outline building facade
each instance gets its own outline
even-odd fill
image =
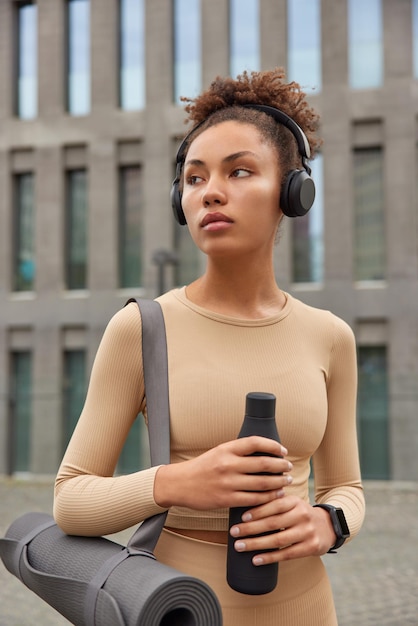
[[[185,130],[180,95],[193,96],[216,76],[281,66],[308,91],[310,101],[321,113],[322,152],[313,165],[318,194],[312,212],[302,220],[284,225],[275,258],[279,286],[309,304],[331,310],[351,324],[357,338],[359,363],[358,425],[364,478],[409,480],[418,478],[418,4],[417,0],[62,0],[15,1],[0,0],[0,474],[54,474],[82,405],[92,362],[107,321],[132,296],[154,297],[161,291],[194,279],[204,267],[204,260],[193,248],[186,230],[181,230],[172,219],[169,198],[176,148]],[[145,434],[138,420],[120,463],[121,471],[133,470],[146,459]]]

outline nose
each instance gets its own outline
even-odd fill
[[[225,204],[226,200],[226,195],[219,181],[212,178],[208,181],[203,190],[202,195],[202,202],[204,206],[208,208],[212,205],[221,205]]]
[[[216,197],[211,198],[209,197],[205,197],[203,201],[204,206],[207,207],[211,206],[212,205],[218,205],[222,204],[220,199]]]

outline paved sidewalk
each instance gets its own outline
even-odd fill
[[[418,483],[365,482],[367,509],[366,520],[360,535],[337,555],[326,555],[324,559],[333,585],[340,626],[399,626],[418,625]],[[67,621],[31,592],[8,572],[0,562],[0,626],[61,626],[68,625]],[[36,510],[50,512],[52,508],[52,486],[50,481],[38,482],[21,482],[0,480],[0,535],[4,535],[11,521],[23,513]]]

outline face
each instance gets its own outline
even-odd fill
[[[279,208],[280,186],[280,175],[277,154],[274,148],[263,139],[255,126],[237,121],[226,121],[211,127],[204,131],[193,140],[187,154],[183,170],[183,183],[182,205],[192,237],[200,249],[210,256],[254,253],[271,255],[276,233],[282,214]]]

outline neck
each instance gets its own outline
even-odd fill
[[[236,263],[232,268],[229,262],[227,272],[221,262],[209,260],[206,272],[198,279],[187,287],[187,296],[195,304],[219,313],[247,319],[260,319],[273,315],[283,308],[285,301],[285,297],[276,283],[272,264],[268,268],[263,264]]]

